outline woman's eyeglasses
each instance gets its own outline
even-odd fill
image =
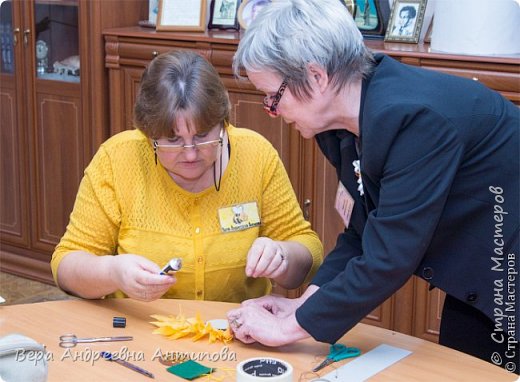
[[[267,114],[272,117],[278,117],[279,113],[277,108],[283,94],[287,86],[287,82],[284,78],[278,90],[274,96],[266,96],[263,101],[263,107]]]
[[[188,149],[201,150],[207,150],[216,148],[222,145],[223,139],[224,129],[221,128],[220,133],[219,139],[200,142],[187,145],[186,144],[178,145],[172,144],[160,143],[156,140],[153,140],[153,145],[154,151],[159,150],[168,153],[179,153],[183,151]]]

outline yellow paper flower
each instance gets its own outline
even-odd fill
[[[196,317],[186,318],[181,312],[176,316],[171,315],[167,316],[161,315],[151,315],[156,321],[150,322],[157,327],[152,333],[155,334],[160,334],[170,339],[177,339],[188,336],[192,336],[192,340],[196,341],[206,336],[208,336],[209,343],[220,341],[226,344],[230,343],[233,339],[233,335],[228,327],[225,331],[213,328],[210,323],[205,323],[201,318],[199,313],[197,312]]]

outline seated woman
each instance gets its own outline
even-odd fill
[[[233,127],[229,122],[230,104],[227,91],[212,65],[197,53],[176,51],[161,55],[154,59],[144,73],[135,106],[135,130],[125,131],[112,137],[103,144],[85,171],[67,229],[52,257],[51,265],[55,283],[64,290],[84,298],[129,297],[145,301],[161,298],[197,299],[238,302],[270,293],[271,280],[285,288],[295,288],[311,278],[321,263],[323,252],[321,242],[304,219],[285,169],[276,151],[266,139],[253,131]],[[182,258],[183,268],[174,275],[160,275],[160,269],[174,257]]]

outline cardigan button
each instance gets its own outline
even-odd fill
[[[424,267],[422,271],[422,275],[425,280],[430,280],[433,278],[434,272],[433,268],[429,267]]]

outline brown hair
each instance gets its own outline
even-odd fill
[[[173,51],[158,56],[151,62],[142,75],[140,88],[134,108],[134,125],[150,138],[171,137],[177,126],[176,118],[181,114],[187,118],[187,123],[198,133],[205,133],[220,123],[229,123],[230,104],[228,93],[215,68],[203,56],[191,51]]]

